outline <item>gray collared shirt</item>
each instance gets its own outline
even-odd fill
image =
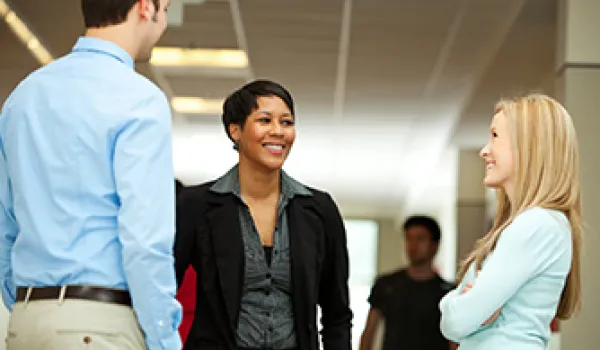
[[[309,190],[282,171],[281,176],[281,192],[278,207],[278,217],[273,238],[273,250],[271,264],[268,264],[259,234],[249,210],[241,196],[240,190],[238,166],[236,166],[211,187],[211,191],[219,193],[233,193],[239,200],[239,214],[245,254],[245,265],[244,286],[237,331],[237,346],[247,348],[256,348],[289,349],[297,347],[297,343],[291,294],[291,277],[288,221],[285,207],[294,196],[313,196]]]

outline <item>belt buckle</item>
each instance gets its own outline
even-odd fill
[[[61,285],[60,293],[58,299],[58,305],[62,305],[64,302],[65,297],[68,286],[67,285],[63,285],[62,287]]]
[[[33,287],[27,287],[26,294],[24,299],[24,303],[26,304],[28,303],[30,298],[33,291]]]

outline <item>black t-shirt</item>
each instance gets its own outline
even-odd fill
[[[440,332],[440,313],[438,305],[442,297],[454,287],[437,275],[433,278],[421,281],[412,279],[404,268],[391,274],[382,276],[376,280],[368,300],[372,308],[376,309],[383,315],[386,325],[386,329],[382,350],[448,350],[449,344]]]

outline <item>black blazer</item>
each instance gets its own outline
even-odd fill
[[[231,194],[219,194],[209,190],[214,182],[186,188],[178,198],[177,211],[177,231],[175,243],[175,260],[177,280],[179,286],[190,263],[197,273],[197,290],[195,316],[184,350],[207,349],[237,350],[236,335],[244,279],[244,250],[239,218],[237,198]],[[298,345],[301,350],[319,350],[317,331],[317,305],[321,305],[323,350],[351,350],[351,313],[349,306],[348,279],[349,273],[345,228],[338,208],[327,193],[309,189],[314,195],[308,197],[296,196],[286,206],[289,225],[292,284],[292,296]]]

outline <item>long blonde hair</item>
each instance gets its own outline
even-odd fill
[[[476,242],[474,249],[462,263],[458,272],[459,282],[463,279],[471,264],[475,263],[479,270],[484,260],[495,247],[502,232],[514,219],[519,214],[529,208],[536,206],[560,211],[566,215],[571,226],[572,244],[572,258],[571,267],[560,301],[557,313],[558,319],[568,319],[581,307],[581,291],[580,260],[582,233],[581,196],[579,172],[579,159],[577,138],[571,117],[562,105],[550,97],[539,94],[531,94],[526,96],[498,101],[495,112],[502,111],[509,121],[514,160],[516,167],[514,204],[510,203],[504,189],[497,189],[497,208],[493,225],[489,233]]]

